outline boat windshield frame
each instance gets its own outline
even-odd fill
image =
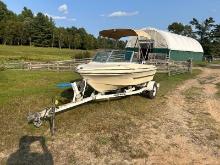
[[[93,59],[92,61],[95,62],[99,62],[103,63],[110,62],[116,62],[118,63],[123,62],[132,63],[130,62],[134,63],[138,63],[138,59],[136,56],[136,60],[134,56],[136,55],[134,51],[122,50],[110,50],[108,51],[101,51],[97,52],[97,53]],[[99,58],[97,57],[100,56]]]

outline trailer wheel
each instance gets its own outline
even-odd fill
[[[147,92],[147,94],[148,98],[153,99],[156,97],[158,88],[157,89],[157,85],[156,82],[153,86],[153,89]]]

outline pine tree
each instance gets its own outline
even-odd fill
[[[38,13],[36,17],[34,17],[33,22],[33,38],[32,40],[35,46],[49,47],[50,46],[52,41],[53,29],[54,25],[52,21],[46,16],[42,13]]]

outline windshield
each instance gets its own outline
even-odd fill
[[[116,51],[98,52],[96,55],[93,60],[95,62],[130,62],[134,60],[131,60],[133,57],[134,52],[132,51],[120,51],[114,50]]]
[[[111,55],[108,60],[110,62],[130,62],[132,57],[133,53],[132,51],[113,51]]]
[[[111,52],[109,51],[105,51],[107,52],[98,52],[95,56],[93,60],[95,62],[106,62],[108,58],[109,57]]]

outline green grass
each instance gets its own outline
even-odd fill
[[[8,46],[0,45],[0,62],[7,61],[50,61],[69,60],[73,58],[73,57],[81,55],[81,54],[86,51],[78,50],[66,49],[50,48],[35,47],[23,46]],[[90,51],[91,55],[94,54],[94,51]]]
[[[207,67],[208,64],[210,64],[206,61],[201,61],[197,62],[193,62],[193,66],[196,67]]]
[[[5,71],[1,71],[0,74],[0,90],[1,88],[0,97],[0,104],[7,103],[12,99],[17,98],[22,98],[27,97],[31,95],[37,95],[41,94],[49,96],[53,96],[55,94],[59,94],[60,90],[56,88],[56,83],[60,82],[73,80],[75,78],[80,78],[77,74],[69,72],[65,73],[61,72],[56,72],[42,71],[44,72],[35,71],[31,72],[27,71],[19,71],[7,70]]]
[[[195,76],[201,73],[201,70],[197,69],[194,69],[192,74],[187,73],[185,74],[181,74],[173,76],[168,77],[166,74],[156,74],[155,76],[155,80],[158,82],[160,82],[161,88],[160,86],[160,91],[159,95],[161,96],[166,95],[168,91],[172,90],[174,88],[179,84],[185,80],[192,78],[195,78]]]
[[[218,60],[216,61],[211,62],[214,64],[220,64],[220,60]]]
[[[35,130],[31,125],[27,125],[27,121],[26,117],[29,111],[31,112],[40,110],[51,104],[51,101],[53,97],[60,94],[62,90],[56,88],[56,84],[60,82],[67,82],[75,79],[79,77],[77,74],[69,72],[61,73],[63,72],[51,72],[45,71],[41,72],[37,71],[25,71],[8,70],[4,71],[0,71],[0,116],[1,120],[0,122],[1,126],[0,133],[1,134],[0,139],[0,150],[4,149],[7,145],[9,147],[12,145],[11,140],[16,141],[23,135],[27,134],[31,134],[33,131],[42,133],[41,130]],[[42,131],[46,131],[43,128]]]
[[[129,143],[129,139],[136,135],[138,132],[138,127],[134,121],[137,120],[155,121],[154,127],[160,127],[159,123],[156,121],[161,112],[157,109],[161,109],[165,103],[164,99],[169,91],[172,91],[177,85],[188,79],[193,78],[201,72],[198,70],[194,70],[193,74],[182,74],[170,77],[165,74],[158,74],[154,77],[160,84],[160,90],[156,99],[152,100],[146,98],[138,95],[110,101],[88,103],[56,116],[57,136],[64,138],[73,138],[77,134],[88,136],[88,140],[92,141],[91,145],[88,149],[96,155],[99,156],[103,154],[100,150],[102,148],[108,146],[113,150],[119,152],[126,157],[130,157],[137,158],[146,157],[147,153],[142,150],[141,146],[137,147]],[[50,140],[50,134],[48,130],[48,124],[46,121],[42,127],[38,129],[27,123],[26,117],[29,111],[34,112],[40,111],[47,106],[51,105],[51,98],[55,96],[60,96],[63,91],[56,88],[56,84],[60,82],[67,82],[79,78],[79,75],[69,72],[28,71],[5,70],[7,71],[0,71],[0,123],[1,127],[0,132],[0,151],[8,148],[12,148],[16,147],[21,137],[25,135],[39,135],[43,136],[48,140]]]
[[[209,62],[205,61],[200,61],[202,62],[193,62],[193,66],[196,67],[207,67],[210,65],[208,64],[220,64],[220,61],[213,61],[210,63]]]

